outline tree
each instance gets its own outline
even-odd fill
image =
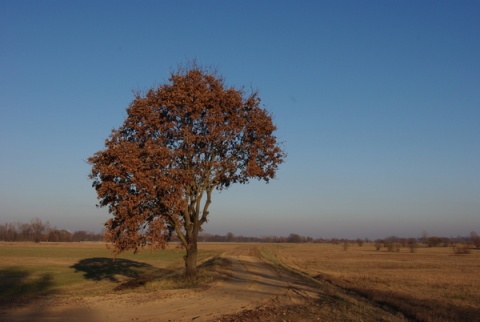
[[[470,234],[470,238],[472,243],[473,243],[476,248],[480,248],[480,237],[476,232],[472,231]]]
[[[291,243],[298,243],[302,242],[302,237],[300,235],[293,233],[292,233],[287,237],[286,242]]]
[[[436,247],[440,245],[442,241],[443,240],[439,237],[435,236],[430,236],[432,237],[428,237],[425,241],[427,243],[428,247]]]
[[[232,232],[228,232],[226,236],[226,241],[229,242],[233,242],[235,238],[234,234]]]
[[[155,249],[165,248],[174,232],[186,250],[185,263],[187,279],[196,277],[197,241],[202,225],[207,222],[213,191],[225,189],[234,183],[247,184],[251,178],[268,182],[275,177],[276,172],[286,155],[273,135],[276,128],[269,113],[260,106],[260,99],[256,91],[249,94],[242,90],[226,86],[224,79],[215,72],[201,68],[194,63],[189,67],[182,67],[172,73],[167,83],[151,89],[144,95],[136,93],[133,101],[127,109],[127,116],[123,125],[113,131],[105,143],[105,149],[94,154],[88,161],[92,166],[90,177],[97,192],[100,207],[107,207],[113,216],[106,224],[106,240],[112,243],[114,252],[119,253],[128,249],[137,250],[148,245]]]
[[[44,223],[38,218],[34,218],[33,220],[32,218],[30,225],[34,235],[34,240],[35,242],[39,242],[43,239],[46,232],[49,228],[49,222]]]

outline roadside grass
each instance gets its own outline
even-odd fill
[[[39,297],[60,295],[64,296],[79,297],[100,295],[116,292],[142,292],[163,289],[171,289],[195,287],[200,286],[213,279],[212,274],[200,270],[198,282],[194,285],[185,283],[183,279],[184,267],[183,257],[185,252],[172,246],[165,250],[157,251],[144,250],[137,254],[127,253],[117,256],[115,260],[103,243],[0,243],[0,308],[17,304],[27,304]],[[213,250],[199,250],[198,260],[207,262],[221,252]],[[211,260],[212,265],[217,265],[218,261]]]
[[[346,252],[340,245],[322,244],[290,244],[282,247],[276,247],[268,252],[275,254],[275,259],[286,266],[315,278],[322,283],[335,285],[353,294],[370,300],[379,306],[400,312],[407,318],[420,321],[477,321],[480,314],[480,254],[477,250],[467,255],[455,255],[450,247],[420,248],[413,254],[406,247],[395,253],[384,251],[376,251],[374,245],[350,246]]]

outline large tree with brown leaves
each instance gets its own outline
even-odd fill
[[[90,177],[98,194],[99,206],[108,208],[113,217],[106,222],[106,241],[111,242],[115,253],[130,249],[137,250],[147,245],[156,249],[165,247],[174,232],[186,250],[185,262],[187,278],[195,278],[197,270],[197,238],[203,224],[207,222],[214,189],[221,190],[227,188],[233,183],[248,183],[251,178],[268,181],[274,177],[279,165],[283,162],[285,154],[274,135],[276,128],[269,113],[261,107],[257,92],[247,94],[242,90],[226,86],[223,78],[216,73],[194,65],[189,67],[172,72],[168,83],[150,90],[144,95],[137,94],[127,110],[128,115],[122,126],[114,130],[105,143],[105,149],[94,154],[88,161],[92,166]]]

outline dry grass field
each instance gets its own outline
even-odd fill
[[[271,321],[480,321],[480,251],[474,250],[468,255],[455,255],[450,247],[430,248],[420,246],[414,254],[405,248],[398,252],[376,251],[373,244],[351,245],[345,250],[342,244],[284,244],[200,243],[200,279],[196,285],[187,285],[182,280],[183,252],[173,246],[166,250],[153,252],[146,250],[136,255],[128,254],[119,256],[115,262],[102,243],[0,243],[0,321],[25,321],[32,317],[39,321],[70,319],[97,321],[114,320],[127,321]],[[124,303],[136,303],[129,306]]]
[[[135,290],[135,287],[128,287],[134,282],[142,283],[155,288],[160,282],[163,288],[179,288],[184,287],[181,276],[184,252],[179,250],[174,246],[169,247],[166,251],[153,251],[145,250],[137,254],[128,253],[122,254],[114,261],[112,256],[106,248],[104,242],[56,243],[38,243],[22,242],[14,243],[0,242],[0,309],[11,303],[27,303],[40,296],[61,294],[63,296],[105,295],[118,290],[126,289]],[[199,262],[223,252],[212,247],[212,250],[201,250],[199,254]]]
[[[263,252],[272,260],[310,276],[322,282],[329,283],[368,299],[377,304],[401,313],[408,319],[423,321],[480,321],[480,250],[474,250],[468,255],[455,255],[451,247],[421,247],[411,254],[406,247],[398,252],[387,252],[385,248],[377,252],[372,244],[359,245],[351,244],[345,251],[343,245],[321,244],[283,244],[264,247]]]

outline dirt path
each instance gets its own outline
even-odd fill
[[[87,321],[91,322],[98,321],[208,321],[215,320],[226,314],[237,314],[245,310],[249,310],[268,305],[278,305],[282,303],[300,303],[303,297],[314,296],[314,292],[306,287],[298,284],[296,280],[260,260],[256,253],[256,249],[251,247],[240,247],[222,255],[231,261],[232,265],[231,277],[225,280],[219,281],[209,288],[202,290],[184,290],[162,291],[145,294],[119,294],[97,297],[89,297],[72,302],[65,300],[46,300],[31,306],[15,309],[0,317],[0,319],[7,321]]]

